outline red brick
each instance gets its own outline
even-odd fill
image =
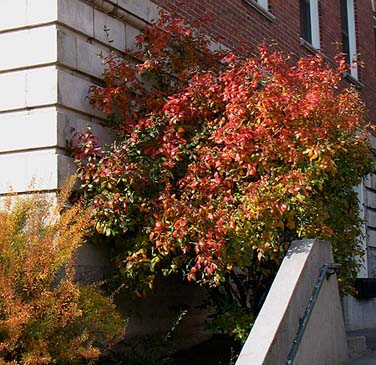
[[[213,38],[230,48],[235,49],[242,47],[249,51],[254,50],[257,44],[262,42],[271,43],[276,41],[282,51],[295,54],[300,56],[309,54],[308,50],[300,44],[300,35],[299,4],[298,0],[269,0],[272,12],[276,19],[272,22],[243,0],[151,0],[156,4],[171,12],[175,13],[192,21],[201,16],[208,15],[213,16],[213,22],[204,27]],[[360,90],[369,110],[368,118],[376,122],[376,52],[373,25],[373,16],[370,1],[360,0],[355,0],[356,13],[357,48],[361,59],[364,63],[364,67],[359,70],[360,80],[365,86]],[[341,41],[341,25],[339,1],[335,0],[320,1],[320,30],[322,51],[331,58],[340,50],[338,45]]]

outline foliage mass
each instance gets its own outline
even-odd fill
[[[184,278],[209,286],[219,310],[224,315],[229,304],[251,316],[256,314],[279,264],[292,240],[304,237],[315,237],[329,240],[333,245],[336,261],[342,265],[339,279],[345,292],[359,267],[355,257],[361,252],[358,241],[360,235],[357,196],[353,189],[371,169],[371,154],[362,120],[364,107],[356,90],[341,87],[341,79],[347,65],[339,58],[335,69],[319,55],[299,59],[294,62],[281,53],[260,45],[256,55],[245,57],[222,51],[215,51],[207,38],[182,20],[162,14],[160,19],[147,28],[137,39],[137,50],[127,50],[126,56],[112,54],[105,59],[104,87],[92,86],[90,99],[94,107],[107,115],[108,125],[117,135],[112,145],[100,147],[90,130],[78,136],[76,159],[84,193],[93,206],[96,231],[116,241],[118,266],[127,283],[131,283],[138,292],[152,285],[157,274],[183,273]]]

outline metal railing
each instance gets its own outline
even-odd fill
[[[325,264],[321,267],[320,272],[316,281],[310,298],[303,316],[300,321],[299,327],[295,337],[288,355],[287,361],[287,365],[294,365],[294,360],[303,337],[306,328],[320,292],[320,290],[325,279],[329,280],[330,276],[336,273],[340,266],[340,264],[331,263],[329,264]]]

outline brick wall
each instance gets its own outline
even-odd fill
[[[205,28],[211,36],[231,49],[252,51],[258,43],[264,42],[268,43],[276,42],[279,48],[284,51],[298,55],[310,54],[310,50],[300,44],[299,0],[269,0],[269,9],[274,18],[271,19],[260,12],[246,0],[152,0],[158,5],[191,21],[203,17],[209,16],[213,20]],[[376,54],[371,3],[369,0],[355,0],[356,13],[357,39],[358,50],[360,54],[360,60],[364,62],[364,68],[359,69],[360,80],[363,85],[361,91],[369,110],[369,117],[376,122]],[[327,1],[319,0],[321,49],[324,54],[332,58],[340,50],[341,34],[340,1],[336,0]]]
[[[357,13],[357,39],[361,62],[364,62],[364,68],[360,68],[360,77],[361,81],[364,85],[362,92],[363,97],[370,111],[369,115],[372,120],[376,122],[376,44],[375,33],[373,29],[374,20],[372,16],[371,1],[359,0],[356,1]]]

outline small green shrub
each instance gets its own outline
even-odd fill
[[[114,305],[94,287],[81,285],[74,282],[74,271],[72,265],[72,254],[83,241],[84,235],[90,224],[90,211],[84,209],[82,204],[78,203],[67,209],[63,208],[69,190],[68,188],[57,198],[57,203],[51,201],[44,196],[36,194],[21,198],[7,198],[0,212],[0,363],[29,365],[38,364],[92,364],[107,347],[124,336],[125,322],[116,312]]]

